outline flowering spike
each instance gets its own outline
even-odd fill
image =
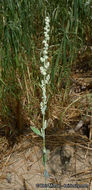
[[[40,60],[43,64],[44,65],[40,67],[41,74],[44,76],[44,80],[41,81],[42,95],[43,95],[42,97],[42,101],[40,105],[41,107],[41,111],[43,115],[45,115],[46,107],[47,107],[46,92],[46,85],[48,84],[50,77],[50,75],[48,73],[49,66],[48,57],[48,48],[49,44],[48,46],[49,36],[50,26],[49,24],[50,20],[48,16],[45,18],[44,36],[44,38],[43,42],[44,46],[43,51],[43,55],[40,59]]]

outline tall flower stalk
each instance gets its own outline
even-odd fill
[[[45,130],[47,127],[47,122],[45,118],[47,105],[47,99],[46,90],[47,84],[48,84],[50,79],[49,70],[48,52],[49,45],[48,45],[50,36],[49,38],[50,24],[50,20],[48,16],[46,16],[45,19],[44,35],[43,46],[43,55],[40,59],[40,60],[42,64],[42,66],[40,68],[41,73],[43,77],[43,79],[41,81],[42,97],[42,101],[40,105],[43,118],[43,121],[41,131],[38,129],[34,127],[31,127],[31,128],[36,134],[40,135],[43,139],[43,161],[44,169],[45,185],[46,183],[46,178],[49,178],[48,173],[46,169],[47,153],[45,142]]]
[[[42,135],[43,139],[43,164],[45,168],[44,172],[44,176],[46,177],[48,173],[47,172],[46,167],[47,153],[45,145],[45,130],[47,127],[47,122],[45,118],[45,115],[47,106],[47,102],[46,87],[49,82],[50,78],[49,72],[49,68],[48,53],[49,44],[48,46],[49,39],[50,37],[49,38],[50,24],[49,25],[50,21],[50,20],[48,16],[46,16],[45,21],[44,33],[44,37],[43,44],[44,44],[43,51],[43,56],[40,58],[42,65],[40,68],[41,73],[43,76],[43,78],[41,82],[42,96],[42,101],[40,105],[42,114],[43,116],[43,124],[41,130]]]

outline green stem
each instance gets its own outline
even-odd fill
[[[45,115],[43,115],[43,128],[44,132],[43,143],[43,158],[45,157],[44,161],[43,159],[44,168],[44,173],[46,170],[46,153],[44,153],[44,149],[46,149],[45,144],[45,131],[44,127],[45,121]],[[45,177],[45,184],[47,184],[46,175]],[[45,189],[48,190],[48,188]]]

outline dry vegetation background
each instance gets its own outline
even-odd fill
[[[30,126],[37,126],[40,130],[42,123],[42,117],[40,109],[40,105],[42,94],[40,86],[41,79],[40,68],[41,64],[40,61],[40,57],[42,54],[42,50],[43,46],[42,41],[44,37],[43,31],[44,29],[44,21],[46,10],[49,14],[50,18],[50,28],[51,26],[50,34],[49,51],[50,73],[51,82],[50,83],[47,90],[48,102],[48,108],[46,113],[46,117],[48,121],[48,127],[46,131],[46,145],[49,150],[55,149],[66,143],[73,145],[77,144],[87,150],[92,134],[92,58],[92,1],[76,0],[47,0],[49,1],[41,0],[19,0],[12,1],[10,0],[1,0],[0,5],[0,138],[1,180],[3,176],[2,172],[6,166],[11,156],[15,151],[17,160],[17,153],[30,149],[28,148],[35,145],[41,147],[42,139],[31,132]],[[6,186],[1,189],[7,190]],[[27,190],[27,186],[23,188]],[[91,147],[89,147],[90,151]]]

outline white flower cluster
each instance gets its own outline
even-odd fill
[[[43,64],[44,65],[40,67],[41,74],[45,77],[44,78],[41,82],[42,94],[42,99],[43,99],[40,105],[41,107],[42,114],[45,115],[45,113],[47,105],[46,89],[46,85],[48,84],[50,77],[50,75],[48,73],[49,66],[48,57],[48,45],[49,47],[48,43],[49,39],[50,23],[49,25],[50,21],[50,20],[48,16],[46,16],[45,21],[44,34],[44,38],[43,42],[44,46],[43,51],[43,57],[40,58],[40,59]]]

